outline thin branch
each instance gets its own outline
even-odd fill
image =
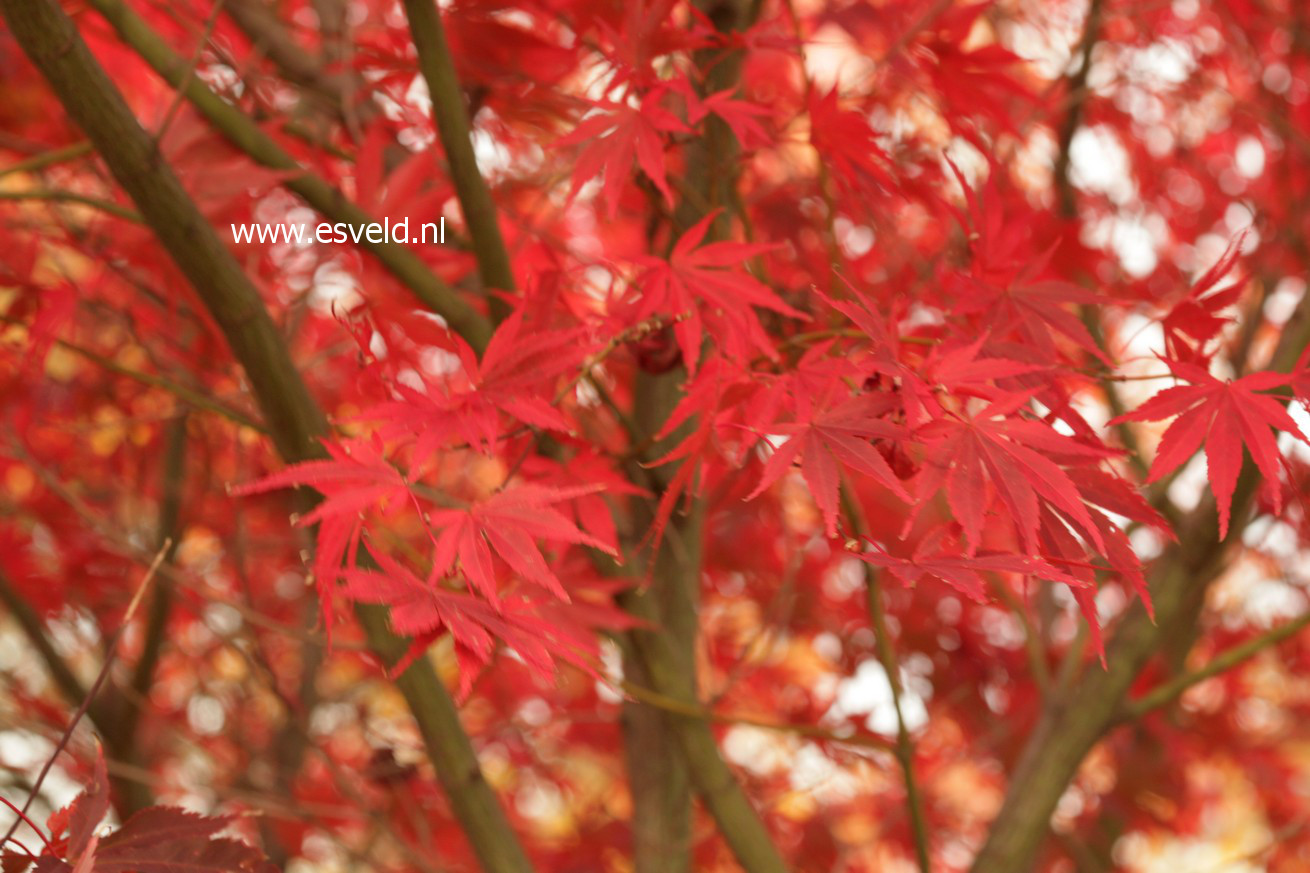
[[[224,0],[215,0],[193,53],[181,78],[182,85],[178,87],[154,135],[155,143],[162,143],[168,130],[185,99],[185,86],[192,81],[203,57],[205,49],[211,38],[224,4]]]
[[[42,661],[60,693],[73,706],[87,698],[86,688],[68,663],[56,650],[47,635],[44,622],[36,611],[20,594],[10,578],[0,569],[0,599]]]
[[[76,727],[92,705],[108,676],[115,657],[118,643],[123,633],[130,623],[166,552],[171,545],[169,540],[158,552],[155,559],[138,585],[117,629],[110,638],[106,647],[106,656],[98,676],[80,703],[51,754],[40,771],[22,808],[20,816],[29,810],[53,765],[70,741]],[[17,820],[10,828],[0,843],[8,842],[18,825]]]
[[[0,200],[11,201],[41,201],[74,203],[87,206],[134,223],[142,223],[141,216],[135,212],[111,201],[104,200],[75,192],[57,189],[0,190]]]
[[[275,66],[282,77],[295,84],[329,106],[349,128],[368,118],[375,104],[365,103],[356,114],[349,102],[349,94],[362,85],[352,71],[328,72],[323,63],[301,47],[271,6],[262,0],[228,0],[226,7],[227,14],[247,37]]]
[[[1136,720],[1147,713],[1170,703],[1197,684],[1232,669],[1263,651],[1292,637],[1310,625],[1310,612],[1248,641],[1234,646],[1218,654],[1203,666],[1191,672],[1180,675],[1154,688],[1146,694],[1125,704],[1117,718],[1122,722]]]
[[[119,727],[119,734],[124,746],[136,747],[136,731],[152,686],[165,639],[168,621],[172,613],[175,589],[172,579],[166,575],[157,587],[148,609],[141,654],[134,665],[130,686],[132,694]],[[183,414],[172,419],[167,429],[157,530],[157,541],[161,549],[167,543],[172,543],[165,551],[165,562],[172,562],[180,536],[182,495],[185,473],[187,416]]]
[[[261,423],[211,397],[165,377],[134,370],[118,363],[87,348],[66,340],[54,338],[54,344],[82,357],[111,372],[149,386],[163,389],[195,408],[212,412],[259,433],[268,435],[268,429]],[[0,314],[0,323],[25,326],[22,321]]]
[[[875,635],[877,655],[888,681],[897,724],[896,757],[902,769],[908,810],[918,866],[922,873],[931,873],[931,836],[923,807],[923,803],[914,765],[915,749],[905,721],[902,702],[903,691],[898,660],[887,624],[879,576],[872,564],[862,562],[865,572],[867,609]],[[868,529],[862,510],[848,487],[843,485],[841,489],[841,500],[844,512],[857,538],[867,537]]]
[[[22,160],[0,169],[0,178],[13,174],[35,172],[57,164],[73,160],[88,155],[93,151],[90,142],[82,142],[68,146],[47,151]]]
[[[623,692],[635,699],[670,713],[720,724],[746,726],[779,733],[793,734],[823,741],[895,753],[897,748],[894,742],[875,734],[859,733],[846,734],[811,724],[778,722],[737,714],[722,713],[686,702],[629,681],[622,681],[618,686]]]

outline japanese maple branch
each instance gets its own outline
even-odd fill
[[[120,0],[88,0],[88,4],[110,23],[122,40],[147,62],[167,83],[180,90],[225,138],[259,164],[273,169],[291,171],[284,184],[327,218],[356,228],[375,223],[374,218],[325,180],[304,168],[239,109],[227,102],[194,77],[186,77],[186,62],[172,51],[164,40]],[[391,241],[371,242],[366,233],[359,243],[424,304],[438,314],[477,350],[483,348],[491,333],[490,323],[435,274],[411,248]]]
[[[685,843],[690,839],[685,796],[687,775],[739,864],[747,871],[782,871],[786,867],[768,831],[736,777],[719,752],[717,741],[707,722],[692,717],[630,704],[624,710],[625,745],[635,806],[634,821],[637,871],[683,871],[692,864]],[[625,668],[667,699],[678,701],[684,709],[704,711],[697,694],[694,646],[698,628],[696,602],[699,587],[700,546],[703,530],[699,500],[695,511],[669,525],[648,576],[651,584],[646,592],[627,592],[620,598],[621,606],[659,629],[656,633],[639,629],[625,635]],[[673,216],[675,233],[701,219],[707,206],[731,201],[735,174],[723,166],[734,143],[731,131],[711,120],[704,135],[691,142],[687,157],[688,187],[706,195],[683,199]],[[631,408],[637,438],[630,450],[634,479],[643,480],[639,461],[657,456],[661,450],[654,440],[682,395],[685,373],[680,369],[657,375],[640,372]],[[709,52],[695,60],[707,73],[705,87],[715,92],[734,86],[739,65],[735,53]],[[742,24],[743,6],[730,0],[712,0],[697,5],[720,29],[729,30]],[[686,768],[669,768],[651,756],[667,745],[677,751]],[[650,489],[658,492],[668,485],[675,468],[666,467],[651,472]],[[721,238],[729,226],[726,214],[710,227],[711,238]]]
[[[92,149],[90,142],[80,142],[72,145],[50,150],[33,156],[4,167],[0,169],[0,178],[13,174],[33,172],[61,163],[78,159],[91,153]]]
[[[1045,836],[1053,809],[1088,751],[1114,725],[1130,687],[1142,668],[1170,635],[1182,633],[1193,622],[1207,588],[1222,568],[1226,543],[1239,539],[1248,518],[1258,479],[1249,463],[1239,478],[1232,505],[1232,522],[1227,540],[1220,542],[1217,533],[1217,514],[1214,501],[1208,498],[1181,521],[1179,542],[1158,560],[1149,577],[1156,616],[1154,623],[1139,602],[1134,604],[1120,623],[1107,646],[1107,668],[1089,671],[1047,708],[1030,737],[1011,776],[1004,804],[971,868],[972,873],[1009,873],[1030,868]],[[1306,295],[1286,324],[1269,369],[1286,373],[1310,340],[1310,297]]]
[[[70,18],[55,0],[0,0],[0,10],[15,38],[52,87],[68,114],[86,133],[120,185],[127,191],[162,245],[198,293],[241,365],[268,423],[274,443],[284,460],[292,462],[324,457],[319,439],[328,433],[327,422],[295,366],[287,348],[253,284],[207,222],[81,38]],[[428,660],[418,659],[395,680],[417,722],[428,753],[456,818],[488,873],[524,873],[532,868],[482,772],[452,699]],[[356,612],[374,650],[386,664],[396,663],[409,644],[390,631],[384,609],[361,605]]]
[[[1293,637],[1310,625],[1310,612],[1247,641],[1233,646],[1216,655],[1203,666],[1191,672],[1180,675],[1154,688],[1146,694],[1125,704],[1118,715],[1118,720],[1123,722],[1135,720],[1149,712],[1170,703],[1197,684],[1232,669],[1263,651]]]
[[[169,378],[139,371],[123,366],[115,361],[73,342],[55,338],[53,343],[113,373],[149,386],[162,389],[195,408],[215,413],[235,423],[267,435],[267,428],[259,422],[207,395],[203,394]],[[0,314],[0,323],[25,326],[21,320]]]
[[[125,743],[135,747],[136,729],[143,712],[143,703],[148,697],[163,646],[175,596],[175,586],[171,577],[165,576],[156,588],[148,608],[141,653],[134,666],[130,686],[133,693],[119,729]],[[188,416],[183,412],[170,422],[166,431],[166,445],[161,479],[162,483],[157,532],[158,547],[164,550],[164,562],[171,562],[176,551],[181,527],[182,492],[184,483]]]
[[[86,688],[66,661],[53,646],[46,631],[44,622],[34,608],[20,594],[9,577],[0,569],[0,600],[41,660],[61,694],[73,707],[87,698]],[[99,723],[94,713],[91,719]]]
[[[435,0],[404,0],[404,5],[421,72],[428,87],[434,118],[450,170],[450,174],[472,242],[481,280],[495,320],[501,320],[508,312],[505,301],[494,295],[494,291],[514,291],[515,283],[508,252],[497,220],[497,210],[489,189],[478,167],[472,142],[468,112],[440,15]]]
[[[895,744],[875,734],[843,734],[814,725],[802,723],[782,723],[735,714],[718,712],[701,706],[693,705],[629,681],[622,681],[619,686],[621,691],[642,702],[674,714],[720,724],[748,726],[774,732],[793,734],[832,743],[895,752]]]
[[[119,218],[136,223],[141,223],[141,217],[133,211],[113,202],[70,191],[57,189],[0,190],[0,200],[21,202],[26,201],[42,201],[72,203],[88,206]]]
[[[164,554],[171,545],[170,541],[165,543],[139,583],[117,629],[111,636],[106,645],[106,656],[97,677],[75,711],[56,746],[38,774],[20,812],[20,817],[30,809],[53,765],[68,744],[77,726],[93,705],[110,672],[118,644],[125,629],[129,626],[144,595],[164,558]],[[9,842],[18,826],[17,820],[0,841],[0,845]]]
[[[324,64],[300,46],[271,6],[263,0],[226,0],[226,12],[258,50],[262,51],[276,67],[281,76],[324,102],[349,125],[365,119],[372,104],[366,102],[356,118],[349,105],[348,94],[361,84],[351,72],[329,72],[324,68]]]
[[[1066,80],[1070,96],[1070,102],[1058,133],[1056,161],[1053,172],[1054,184],[1059,198],[1061,215],[1068,220],[1077,216],[1076,194],[1070,176],[1071,154],[1071,143],[1081,124],[1088,92],[1086,86],[1091,67],[1093,50],[1100,34],[1103,0],[1091,0],[1086,16],[1083,33],[1077,51],[1079,66]]]
[[[887,677],[897,724],[895,755],[902,770],[906,794],[906,800],[915,847],[917,863],[922,873],[931,873],[931,836],[927,823],[914,765],[915,750],[904,717],[899,663],[888,628],[879,575],[871,564],[864,563],[867,611],[874,630],[878,659]],[[868,528],[861,509],[848,486],[843,483],[841,496],[843,511],[857,539],[862,540],[868,536]]]
[[[204,55],[204,51],[211,38],[224,4],[224,0],[215,0],[193,52],[180,79],[182,85],[176,91],[162,118],[154,136],[157,143],[161,143],[185,99],[185,85],[192,81]]]

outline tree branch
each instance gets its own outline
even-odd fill
[[[310,93],[324,103],[348,125],[365,119],[372,104],[367,102],[361,107],[360,118],[355,118],[349,105],[349,94],[362,85],[352,71],[331,72],[324,69],[324,64],[299,45],[273,9],[264,0],[227,0],[225,7],[228,15],[253,44],[266,55],[284,78]]]
[[[1221,573],[1226,545],[1237,540],[1250,517],[1250,506],[1259,480],[1253,465],[1247,464],[1236,485],[1228,540],[1220,541],[1217,535],[1217,512],[1211,496],[1182,521],[1179,542],[1157,561],[1149,580],[1156,616],[1154,624],[1139,601],[1132,604],[1107,647],[1107,668],[1090,671],[1061,697],[1053,699],[1033,731],[1011,775],[1005,801],[972,868],[972,873],[1012,873],[1030,869],[1047,831],[1050,816],[1085,755],[1115,723],[1129,689],[1143,667],[1166,639],[1194,621],[1208,585]],[[1287,372],[1310,340],[1310,298],[1307,294],[1286,324],[1270,369]]]
[[[166,81],[183,92],[187,98],[227,140],[259,164],[274,169],[294,171],[284,184],[325,217],[356,228],[376,222],[374,218],[325,180],[305,169],[240,110],[228,103],[195,78],[186,76],[186,61],[175,54],[155,31],[120,0],[88,0],[88,4],[107,20],[122,39]],[[492,333],[489,323],[447,284],[437,277],[411,248],[390,241],[370,242],[365,234],[359,245],[370,253],[407,288],[479,351]]]
[[[495,319],[499,320],[507,314],[506,302],[492,294],[494,290],[515,291],[515,282],[508,253],[498,223],[496,206],[478,166],[472,143],[468,113],[440,16],[434,0],[403,0],[422,75],[428,87],[434,117],[466,224],[472,241],[481,279]]]
[[[1310,612],[1248,641],[1234,646],[1216,655],[1202,667],[1191,672],[1180,675],[1156,687],[1141,697],[1126,703],[1117,717],[1117,722],[1126,722],[1138,719],[1147,713],[1170,703],[1197,684],[1232,669],[1263,651],[1296,635],[1310,624]]]
[[[243,368],[266,419],[279,454],[289,462],[324,457],[319,438],[328,433],[327,422],[299,374],[257,291],[201,214],[81,38],[71,20],[55,0],[0,0],[0,11],[20,45],[47,80],[73,120],[84,130],[109,168],[209,310]],[[453,701],[428,660],[418,658],[397,681],[424,738],[429,758],[450,797],[452,809],[485,869],[491,873],[523,873],[532,869],[492,790],[484,780],[469,739],[460,724]],[[356,610],[372,647],[387,664],[394,663],[408,644],[389,630],[384,608],[362,605]]]
[[[921,873],[931,873],[931,836],[927,823],[914,766],[914,746],[904,719],[899,663],[887,624],[879,577],[873,565],[864,563],[867,611],[875,634],[877,655],[888,681],[897,724],[895,754],[903,773],[907,805],[918,865]],[[843,486],[840,491],[843,510],[857,538],[867,538],[868,528],[859,505],[848,487]]]

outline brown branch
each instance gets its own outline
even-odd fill
[[[155,673],[162,651],[175,596],[175,584],[170,576],[164,576],[156,588],[148,608],[141,653],[134,666],[130,684],[132,694],[119,728],[124,744],[136,747],[136,728],[139,723],[155,677]],[[157,525],[157,545],[162,549],[165,543],[172,543],[165,553],[165,563],[171,563],[180,540],[182,495],[185,475],[186,442],[188,417],[183,413],[172,420],[167,427]],[[135,756],[127,755],[129,761]]]
[[[180,182],[85,44],[70,18],[56,0],[0,0],[0,10],[16,40],[52,87],[68,114],[86,133],[120,185],[127,191],[167,252],[194,287],[242,365],[281,456],[289,462],[324,457],[318,438],[328,433],[327,422],[297,370],[256,289],[181,186]],[[532,869],[490,786],[486,782],[451,697],[429,661],[418,658],[396,681],[416,720],[430,759],[447,794],[454,814],[488,873],[523,873]],[[409,645],[389,629],[384,608],[360,606],[356,612],[373,648],[387,665],[395,663]]]
[[[71,191],[55,189],[0,190],[0,200],[20,202],[27,201],[40,201],[74,203],[87,206],[134,223],[141,223],[142,219],[137,213],[116,203]]]
[[[262,0],[227,0],[226,12],[246,36],[275,66],[282,77],[293,83],[325,104],[350,127],[372,115],[373,103],[365,103],[357,114],[350,104],[350,94],[364,85],[351,71],[327,71],[324,63],[300,46],[271,6]]]
[[[36,611],[20,594],[9,577],[0,569],[0,601],[17,624],[40,659],[62,697],[71,705],[75,706],[87,697],[86,688],[66,661],[57,651],[47,635],[44,621]],[[100,720],[93,711],[92,720],[98,724]]]
[[[212,412],[259,433],[267,434],[268,430],[263,424],[209,396],[168,378],[131,369],[93,351],[70,341],[54,338],[54,344],[75,354],[111,372],[148,386],[160,388],[170,393],[187,404],[198,409]],[[0,314],[0,323],[25,326],[21,320]]]
[[[171,542],[166,542],[159,552],[139,583],[117,629],[111,634],[106,646],[106,656],[98,675],[74,712],[55,747],[38,774],[19,814],[21,818],[30,808],[55,762],[66,747],[82,718],[88,714],[107,678],[113,663],[118,644],[125,630],[129,626],[144,595],[155,575]],[[0,840],[0,844],[9,843],[18,825],[17,820]]]
[[[828,742],[895,753],[895,743],[875,734],[859,733],[845,734],[812,724],[779,722],[738,714],[722,713],[701,706],[691,705],[677,699],[629,681],[623,681],[619,686],[620,690],[637,700],[668,712],[719,724],[745,726],[773,732],[791,734]]]
[[[1077,214],[1076,194],[1069,175],[1071,159],[1071,143],[1081,123],[1088,94],[1087,81],[1092,63],[1093,50],[1100,34],[1103,0],[1092,0],[1089,4],[1082,37],[1076,53],[1079,60],[1079,66],[1067,79],[1067,87],[1071,96],[1068,108],[1058,133],[1057,157],[1053,172],[1054,182],[1059,198],[1060,212],[1067,219],[1075,218]]]

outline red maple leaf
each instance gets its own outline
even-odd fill
[[[333,621],[332,606],[335,584],[344,564],[353,561],[363,531],[365,510],[380,510],[384,516],[392,514],[404,505],[412,505],[421,512],[405,475],[387,460],[381,440],[375,435],[372,440],[358,439],[337,443],[323,441],[330,458],[295,464],[259,480],[231,489],[233,495],[244,496],[292,487],[308,486],[319,492],[323,499],[309,512],[293,517],[298,526],[318,525],[312,573],[320,594],[326,631],[330,637]]]
[[[802,474],[824,518],[828,535],[836,536],[842,468],[868,475],[908,503],[912,501],[882,454],[871,443],[876,439],[896,440],[905,437],[905,430],[882,418],[888,409],[875,395],[863,394],[829,406],[814,403],[809,394],[799,393],[797,397],[797,423],[770,425],[770,431],[788,436],[787,440],[773,450],[764,468],[760,482],[747,499],[757,496],[789,470],[796,459],[800,459]]]
[[[463,339],[450,333],[446,338],[459,366],[441,378],[423,378],[423,391],[398,382],[393,385],[397,398],[371,406],[357,418],[382,422],[378,434],[385,439],[410,439],[414,441],[413,466],[419,467],[437,451],[457,439],[489,455],[504,433],[502,415],[537,428],[566,432],[571,425],[552,402],[555,383],[562,374],[578,367],[591,348],[582,330],[526,330],[521,309],[498,327],[480,360]]]
[[[811,144],[826,164],[832,168],[835,180],[844,188],[855,193],[866,192],[871,188],[891,189],[894,185],[883,164],[887,159],[886,153],[878,143],[876,135],[864,114],[840,107],[836,86],[822,95],[815,92],[810,94],[808,106],[811,126],[810,135]]]
[[[1162,319],[1167,352],[1172,359],[1200,363],[1205,359],[1204,348],[1232,319],[1219,316],[1221,311],[1237,302],[1245,288],[1244,282],[1238,281],[1223,288],[1215,288],[1233,266],[1240,254],[1242,244],[1247,235],[1246,230],[1231,242],[1222,256],[1187,292],[1184,298],[1177,302]]]
[[[658,315],[684,316],[673,328],[688,371],[694,376],[707,323],[712,329],[712,335],[730,357],[741,359],[760,353],[776,358],[778,351],[764,332],[752,307],[759,306],[802,320],[806,316],[783,302],[770,288],[740,268],[746,260],[772,249],[769,245],[724,241],[701,244],[718,212],[708,215],[680,236],[667,260],[644,256],[637,263],[646,268],[634,284],[639,293],[632,319],[635,324]]]
[[[876,551],[857,554],[862,561],[888,570],[907,587],[913,587],[925,574],[937,578],[979,603],[987,602],[986,587],[982,572],[1009,572],[1064,583],[1074,588],[1082,587],[1078,580],[1039,557],[1000,553],[961,554],[957,543],[946,541],[944,526],[924,536],[910,558],[895,557],[870,539]]]
[[[517,593],[505,598],[496,606],[470,594],[443,587],[436,571],[424,580],[386,555],[378,555],[379,571],[356,569],[345,572],[343,592],[353,600],[389,605],[391,626],[397,633],[413,637],[410,649],[389,671],[397,676],[442,633],[450,632],[460,661],[460,697],[466,697],[479,670],[493,659],[497,640],[515,651],[534,672],[549,680],[558,659],[570,663],[593,675],[599,655],[593,627],[620,629],[633,626],[632,617],[612,606],[592,601],[564,605],[565,613]]]
[[[664,152],[666,133],[690,133],[691,129],[661,104],[668,87],[656,87],[634,104],[603,100],[594,104],[598,112],[583,119],[574,130],[554,143],[556,147],[586,144],[576,162],[572,177],[572,197],[589,180],[604,172],[603,198],[607,215],[614,218],[625,185],[629,184],[634,161],[671,205],[674,198],[667,182]]]
[[[523,578],[546,588],[561,600],[568,601],[569,596],[539,550],[537,541],[587,545],[613,555],[617,554],[609,544],[583,531],[554,505],[596,492],[597,487],[552,488],[533,484],[526,484],[500,491],[465,509],[444,509],[431,512],[428,522],[436,532],[432,572],[443,575],[453,572],[457,562],[472,587],[494,604],[500,602],[492,558],[493,552]]]
[[[1111,456],[1114,452],[1061,435],[1047,423],[1019,417],[1015,413],[1031,399],[1031,393],[1019,392],[1004,395],[973,416],[955,415],[943,417],[919,429],[915,434],[928,445],[927,457],[919,477],[916,495],[920,505],[944,486],[948,504],[963,530],[970,555],[980,546],[984,519],[994,493],[1030,553],[1038,553],[1039,508],[1043,503],[1070,521],[1101,551],[1105,547],[1100,531],[1090,516],[1078,487],[1057,460],[1087,461]],[[908,531],[917,515],[918,507],[905,526]]]
[[[5,852],[4,873],[22,873],[31,866],[32,873],[270,873],[275,869],[257,849],[234,839],[215,836],[230,825],[230,818],[205,816],[172,806],[152,806],[135,813],[118,830],[100,837],[95,832],[109,810],[109,786],[102,750],[98,749],[91,783],[67,806],[51,815],[48,824],[51,831],[44,854],[34,857]]]
[[[1166,361],[1174,375],[1191,383],[1164,389],[1134,411],[1116,418],[1111,424],[1126,421],[1155,421],[1178,416],[1166,429],[1148,475],[1148,482],[1155,482],[1186,462],[1204,443],[1211,489],[1218,507],[1221,540],[1227,536],[1233,494],[1243,460],[1244,445],[1266,481],[1276,512],[1281,511],[1280,457],[1275,430],[1283,430],[1310,444],[1280,401],[1271,395],[1256,393],[1289,385],[1290,376],[1274,372],[1254,373],[1236,380],[1219,380],[1200,367],[1180,361]]]

